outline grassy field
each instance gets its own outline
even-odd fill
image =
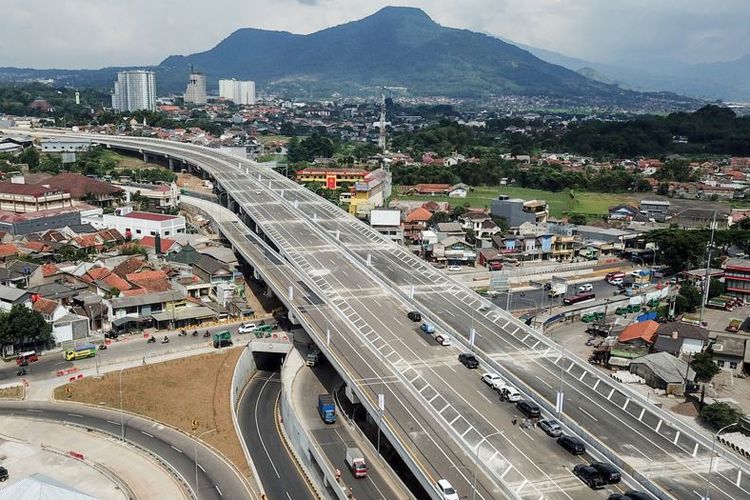
[[[143,415],[178,428],[189,434],[195,435],[211,429],[218,429],[201,438],[219,450],[247,476],[250,472],[232,422],[229,402],[232,373],[237,360],[242,352],[242,348],[224,349],[219,354],[207,354],[128,369],[122,372],[123,408],[127,411]],[[113,372],[100,377],[90,377],[59,387],[55,391],[55,399],[69,400],[119,409],[119,372]],[[198,420],[198,428],[193,430],[192,419]],[[70,387],[70,393],[65,392]]]
[[[515,187],[495,186],[493,187],[477,187],[464,198],[450,198],[446,196],[414,196],[394,195],[394,199],[411,200],[430,200],[440,202],[448,202],[452,205],[457,205],[465,203],[469,203],[472,208],[490,208],[492,200],[501,194],[526,200],[537,199],[545,200],[548,204],[550,209],[550,215],[554,217],[560,217],[566,213],[607,214],[608,207],[622,203],[633,203],[637,205],[637,201],[627,194],[574,192],[572,197],[569,191],[555,192]]]

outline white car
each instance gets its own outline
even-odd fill
[[[251,333],[254,332],[257,327],[257,325],[253,323],[243,323],[238,329],[238,333],[241,334]]]
[[[481,376],[481,380],[488,385],[494,389],[498,389],[498,385],[499,386],[504,383],[502,379],[499,375],[493,373],[487,372]]]
[[[448,268],[449,271],[459,271],[462,269],[460,265],[449,265]]]
[[[623,278],[614,278],[608,282],[614,286],[618,286],[622,284],[623,284],[624,281]]]
[[[459,500],[459,497],[456,491],[448,481],[444,479],[437,480],[437,488],[439,493],[442,500]]]
[[[501,399],[506,400],[510,402],[517,402],[521,400],[522,396],[520,392],[515,388],[511,386],[506,386],[501,391]]]
[[[592,284],[586,283],[587,284],[583,284],[578,287],[578,292],[581,293],[590,292],[594,289],[593,288]]]
[[[442,334],[435,334],[434,338],[440,345],[445,346],[449,346],[452,344],[450,335],[444,334],[440,333]]]

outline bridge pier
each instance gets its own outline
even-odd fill
[[[172,158],[170,157],[168,157],[168,166],[170,171],[174,171],[174,163]]]
[[[300,324],[299,320],[297,319],[292,310],[289,310],[287,315],[290,322],[295,326],[299,326]]]
[[[143,155],[143,162],[146,163],[148,162],[148,157],[147,153],[144,152]]]

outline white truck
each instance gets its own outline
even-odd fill
[[[555,298],[556,297],[565,295],[567,291],[567,282],[552,281],[549,288],[548,293],[549,297]]]
[[[346,448],[346,462],[348,466],[355,478],[362,478],[367,477],[368,469],[364,456],[358,448]]]

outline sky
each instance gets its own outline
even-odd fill
[[[705,62],[732,60],[750,52],[750,0],[401,0],[398,4],[391,0],[149,0],[4,0],[0,23],[0,66],[47,68],[97,68],[107,66],[155,65],[171,54],[187,54],[207,50],[238,28],[249,27],[307,33],[367,16],[387,5],[418,6],[441,25],[488,33],[526,44],[597,62],[617,63],[650,60],[662,61]]]

